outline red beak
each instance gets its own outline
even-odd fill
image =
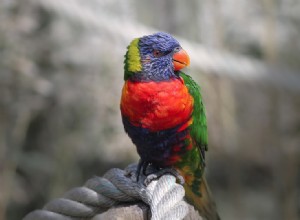
[[[176,71],[180,70],[185,67],[190,65],[190,60],[189,56],[185,50],[184,49],[180,49],[178,52],[174,53],[173,58],[173,63],[175,72]]]

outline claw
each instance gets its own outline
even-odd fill
[[[144,161],[141,159],[140,159],[137,166],[135,174],[136,178],[137,183],[138,182],[141,176],[147,176],[147,170],[150,164],[149,162]]]
[[[146,172],[149,165],[149,163],[144,163],[142,173],[144,176],[147,176]]]
[[[137,167],[136,174],[137,178],[137,182],[138,182],[141,175],[141,171],[142,171],[142,175],[147,176],[146,172],[149,165],[149,162],[144,161],[141,159],[140,159]]]
[[[140,159],[137,166],[136,175],[136,180],[138,183],[139,179],[139,178],[142,166],[143,166],[144,162]]]
[[[145,180],[144,181],[144,185],[148,186],[153,180],[157,179],[166,174],[170,174],[174,176],[179,184],[183,185],[185,182],[184,178],[173,168],[165,168],[158,171],[147,176]]]
[[[124,171],[125,171],[124,176],[129,177],[132,181],[137,182],[138,178],[136,174],[137,174],[136,171],[136,165],[132,166],[128,166]]]
[[[152,165],[148,162],[146,162],[140,159],[137,166],[136,165],[132,167],[127,167],[125,170],[125,176],[129,176],[133,181],[137,182],[141,181],[143,182],[145,186],[147,186],[154,180],[158,179],[162,176],[166,174],[170,174],[174,176],[179,184],[183,185],[185,182],[184,178],[180,175],[176,169],[172,168],[158,168]],[[147,177],[147,173],[149,174]]]

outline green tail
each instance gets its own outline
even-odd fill
[[[216,205],[214,201],[211,193],[205,178],[203,175],[199,186],[197,192],[200,192],[201,195],[197,195],[197,193],[194,193],[193,190],[194,187],[192,183],[192,185],[185,184],[184,186],[186,194],[186,198],[188,202],[194,206],[196,210],[198,210],[200,215],[204,217],[208,220],[220,220],[220,218],[218,214],[216,209]]]
[[[177,169],[181,174],[184,178],[186,182],[184,186],[186,194],[187,201],[195,207],[195,209],[199,211],[200,215],[204,217],[208,220],[219,220],[220,218],[216,210],[216,205],[213,199],[208,186],[206,180],[204,176],[205,162],[205,153],[208,149],[208,143],[207,124],[204,105],[202,101],[202,98],[199,85],[189,76],[180,71],[180,76],[182,77],[187,88],[194,100],[194,107],[192,115],[193,122],[190,127],[190,132],[191,140],[187,140],[186,147],[191,143],[193,144],[193,148],[185,153],[187,154],[182,156],[181,161],[176,166]]]

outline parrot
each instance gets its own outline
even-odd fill
[[[206,113],[201,94],[199,85],[188,75],[181,71],[185,67],[189,66],[190,60],[188,53],[184,50],[176,39],[170,34],[162,32],[152,34],[133,39],[127,48],[124,61],[124,83],[121,96],[120,106],[123,125],[125,131],[131,139],[137,150],[140,157],[140,161],[137,172],[140,172],[141,167],[152,165],[160,169],[169,168],[175,170],[184,180],[185,197],[188,203],[194,206],[202,216],[209,220],[213,220],[220,219],[216,209],[216,206],[204,175],[205,165],[205,153],[208,149],[208,137]]]

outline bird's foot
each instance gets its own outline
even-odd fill
[[[138,163],[139,164],[134,164],[130,165],[125,169],[125,173],[124,175],[130,178],[131,178],[132,181],[137,182],[143,183],[143,180],[146,178],[147,174],[147,173],[150,169],[153,173],[153,167],[151,170],[150,163],[144,161],[140,159]]]
[[[183,185],[185,182],[184,178],[178,173],[178,171],[173,168],[164,168],[162,169],[161,169],[156,172],[152,173],[146,177],[146,179],[144,181],[144,185],[148,186],[152,181],[157,179],[166,174],[170,174],[174,176],[179,184]]]
[[[125,176],[129,178],[134,182],[138,182],[137,169],[138,165],[136,164],[132,164],[130,165],[127,167],[126,167],[124,171],[125,171],[124,176]]]
[[[172,168],[158,168],[152,165],[151,163],[140,160],[137,164],[133,164],[129,166],[125,169],[125,171],[124,175],[130,178],[132,181],[142,183],[146,186],[147,186],[154,180],[158,179],[162,176],[166,174],[170,174],[174,176],[179,184],[183,185],[185,182],[184,178],[180,175],[176,169]]]

